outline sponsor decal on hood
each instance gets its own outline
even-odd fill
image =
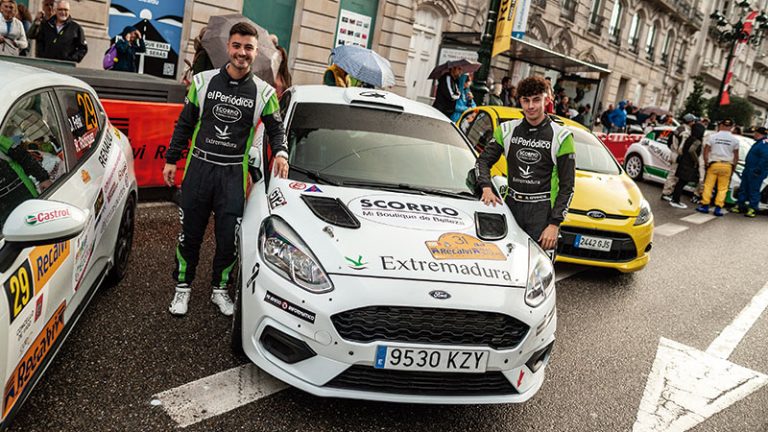
[[[55,209],[51,210],[42,211],[32,215],[27,215],[26,220],[27,225],[36,225],[50,222],[71,217],[71,212],[67,209]]]
[[[364,262],[364,258],[360,255],[356,260],[349,257],[345,257],[345,260],[349,262],[348,267],[354,270],[363,270],[368,268],[368,262]]]
[[[468,229],[474,225],[473,219],[469,214],[450,205],[413,196],[374,195],[355,198],[348,203],[348,207],[356,216],[372,222],[390,226],[418,230],[440,231]]]
[[[434,258],[438,260],[459,259],[464,260],[468,259],[481,260],[494,260],[505,261],[506,257],[499,248],[499,247],[492,243],[488,243],[470,235],[461,233],[447,233],[441,235],[437,241],[427,241],[425,243],[431,254]]]
[[[287,312],[303,320],[314,324],[316,316],[316,314],[300,307],[268,291],[267,292],[264,301]]]
[[[481,277],[488,279],[495,282],[501,281],[508,282],[512,282],[512,276],[508,270],[501,269],[485,266],[477,262],[469,262],[460,264],[422,260],[411,258],[402,258],[391,256],[381,256],[380,259],[383,271],[388,272],[413,273],[416,275],[422,276],[426,274],[435,277],[441,275],[448,277],[459,275]]]

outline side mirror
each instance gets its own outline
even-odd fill
[[[20,248],[56,243],[74,238],[84,230],[90,211],[84,211],[65,203],[59,202],[33,199],[25,201],[16,207],[9,215],[3,227],[3,235],[7,244]]]

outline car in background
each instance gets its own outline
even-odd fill
[[[561,226],[556,261],[591,266],[612,268],[622,272],[632,272],[640,270],[649,263],[653,234],[653,217],[650,207],[637,186],[626,174],[607,148],[589,131],[578,123],[556,116],[550,116],[552,120],[564,125],[573,133],[576,159],[576,175],[574,193],[567,216]],[[479,154],[492,136],[494,130],[502,122],[522,118],[522,111],[516,108],[489,106],[484,106],[467,110],[457,123]],[[492,176],[506,176],[506,161],[503,157],[492,169]]]
[[[233,349],[241,351],[262,370],[289,384],[314,395],[395,402],[457,404],[525,402],[541,388],[555,337],[556,320],[554,268],[547,254],[518,227],[508,208],[484,206],[473,183],[475,153],[450,120],[433,108],[382,90],[297,85],[281,97],[281,109],[288,134],[290,173],[287,179],[274,178],[264,149],[251,153],[252,176],[255,180],[245,209],[240,232],[240,266],[233,323]]]
[[[624,163],[624,167],[628,175],[636,181],[645,180],[661,184],[665,182],[670,170],[673,155],[669,145],[674,128],[667,126],[660,126],[655,128],[641,140],[627,147]],[[735,135],[740,144],[739,155],[739,160],[731,180],[728,193],[726,197],[726,204],[732,205],[736,202],[737,194],[741,181],[741,174],[744,168],[746,156],[754,143],[754,139],[741,135]],[[768,180],[761,186],[761,209],[768,209]],[[684,189],[690,192],[695,190],[697,184],[691,183]],[[715,131],[706,131],[705,137],[711,135]],[[703,158],[699,162],[703,164]]]
[[[125,275],[132,243],[137,188],[133,168],[133,156],[128,139],[110,124],[98,99],[90,86],[74,78],[26,66],[0,61],[0,281],[5,299],[0,304],[0,375],[3,390],[0,396],[0,430],[7,427],[51,362],[99,286],[106,280],[114,284]]]

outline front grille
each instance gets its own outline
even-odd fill
[[[445,396],[467,396],[506,395],[517,394],[516,390],[500,371],[474,374],[469,373],[423,372],[377,369],[368,366],[354,365],[327,383],[326,387],[352,390],[410,395]]]
[[[562,237],[558,244],[557,253],[563,256],[577,258],[590,259],[603,261],[620,262],[630,261],[637,258],[637,250],[634,241],[628,234],[616,232],[572,227],[568,226],[561,226],[560,232]],[[600,251],[578,248],[573,245],[578,234],[604,238],[608,238],[613,240],[610,251]]]
[[[529,327],[521,321],[504,314],[481,311],[390,306],[371,306],[342,312],[332,316],[332,321],[336,330],[343,339],[363,343],[378,341],[430,344],[461,345],[475,345],[488,346],[495,349],[507,349],[517,346],[527,334]]]

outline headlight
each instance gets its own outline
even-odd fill
[[[537,307],[542,304],[554,289],[554,270],[552,262],[548,255],[540,248],[538,244],[529,238],[529,270],[525,298],[526,304],[532,307]]]
[[[634,224],[635,226],[645,224],[651,219],[652,215],[651,209],[649,204],[646,199],[642,199],[640,206],[640,212],[638,215]]]
[[[334,289],[332,284],[316,257],[293,229],[279,217],[273,216],[263,221],[259,244],[262,258],[270,268],[286,279],[306,290],[316,294],[328,292]]]

